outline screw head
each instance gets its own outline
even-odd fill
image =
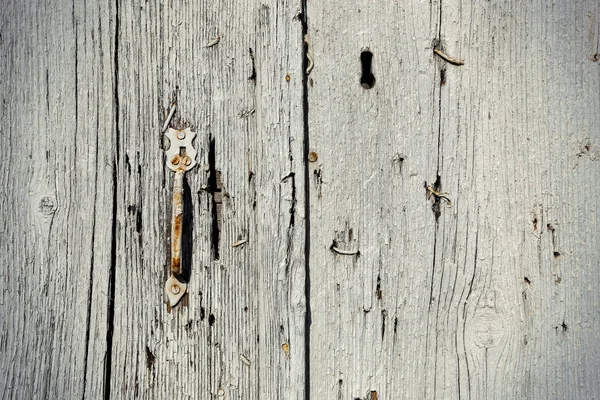
[[[308,161],[311,162],[316,162],[318,158],[318,154],[315,152],[310,152],[308,155]]]
[[[173,285],[171,288],[171,292],[176,295],[180,293],[181,289],[178,285]]]
[[[184,165],[188,166],[190,165],[192,161],[190,157],[186,156],[183,159],[183,161]]]
[[[171,164],[176,165],[178,165],[180,160],[180,159],[179,155],[174,155],[176,156],[173,156],[171,160],[170,159]]]
[[[185,132],[183,131],[178,131],[177,136],[178,139],[183,140],[186,136]]]

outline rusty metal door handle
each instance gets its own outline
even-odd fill
[[[167,280],[165,286],[165,292],[169,300],[171,307],[177,305],[187,291],[187,284],[184,280],[181,262],[182,231],[183,213],[183,186],[184,174],[191,169],[197,164],[196,159],[197,151],[192,147],[192,142],[196,135],[191,129],[177,130],[170,128],[165,134],[170,141],[170,148],[166,151],[167,161],[167,167],[175,172],[173,188],[173,201],[171,225],[171,255],[170,276]]]

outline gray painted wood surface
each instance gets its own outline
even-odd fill
[[[349,399],[376,392],[379,398],[596,398],[600,396],[598,355],[600,238],[598,223],[600,72],[598,62],[599,11],[597,2],[578,2],[571,5],[481,3],[476,6],[464,1],[379,5],[339,2],[308,5],[308,18],[315,62],[309,81],[310,148],[319,154],[319,161],[310,167],[311,265],[311,397]],[[371,49],[376,86],[366,91],[358,86],[359,53]],[[452,203],[438,198],[432,205],[440,210],[437,218],[424,187],[437,181]],[[465,63],[454,66],[433,55],[434,46]],[[361,251],[359,256],[340,255],[329,250],[333,243],[346,250]]]
[[[411,399],[415,398],[592,399],[600,397],[600,203],[600,5],[594,1],[473,4],[457,0],[375,4],[334,0],[327,2],[127,2],[109,0],[89,2],[6,2],[0,15],[1,173],[0,308],[0,399],[90,398],[199,399]],[[169,309],[162,289],[169,270],[170,208],[173,173],[165,167],[163,125],[173,101],[178,107],[170,126],[196,130],[199,166],[185,175],[184,266],[189,273],[188,295],[178,307]],[[372,52],[375,86],[361,88],[361,53]],[[465,65],[454,65],[433,54],[434,47]]]
[[[114,171],[115,118],[113,66],[115,6],[101,1],[91,5],[15,1],[2,4],[0,36],[0,90],[2,101],[0,145],[2,149],[0,211],[2,218],[0,246],[0,397],[4,399],[102,398],[104,383],[103,372],[107,354],[107,312],[111,306],[108,296],[108,288],[111,252],[112,194]]]
[[[118,134],[117,219],[114,330],[111,366],[111,397],[175,398],[301,398],[304,391],[304,200],[301,196],[303,185],[302,28],[296,4],[271,2],[227,3],[190,1],[177,4],[119,4],[118,53],[118,93],[119,107]],[[189,125],[197,134],[199,167],[187,173],[188,228],[183,230],[193,251],[188,263],[192,273],[184,306],[170,312],[164,304],[163,286],[167,270],[171,192],[173,173],[165,169],[161,128],[173,101],[178,105],[172,126]],[[222,202],[220,239],[217,245],[212,234],[213,209],[210,165],[220,172]],[[218,35],[218,45],[206,47]],[[247,239],[244,245],[232,247],[237,241]],[[208,155],[213,141],[214,156]]]

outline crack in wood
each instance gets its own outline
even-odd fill
[[[209,151],[208,153],[209,167],[208,191],[211,195],[212,199],[211,211],[212,209],[211,240],[211,247],[213,259],[218,261],[220,254],[220,247],[222,220],[222,189],[221,172],[216,169],[215,139],[211,136],[209,140]]]

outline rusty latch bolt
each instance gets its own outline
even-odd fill
[[[186,292],[187,286],[182,277],[181,256],[183,205],[183,180],[185,172],[194,167],[197,163],[195,159],[197,154],[196,150],[192,147],[192,142],[196,135],[188,128],[184,130],[176,130],[171,128],[165,133],[170,142],[170,148],[166,151],[167,161],[167,167],[175,172],[173,191],[173,202],[171,228],[171,273],[165,285],[165,292],[172,308],[182,299]]]

